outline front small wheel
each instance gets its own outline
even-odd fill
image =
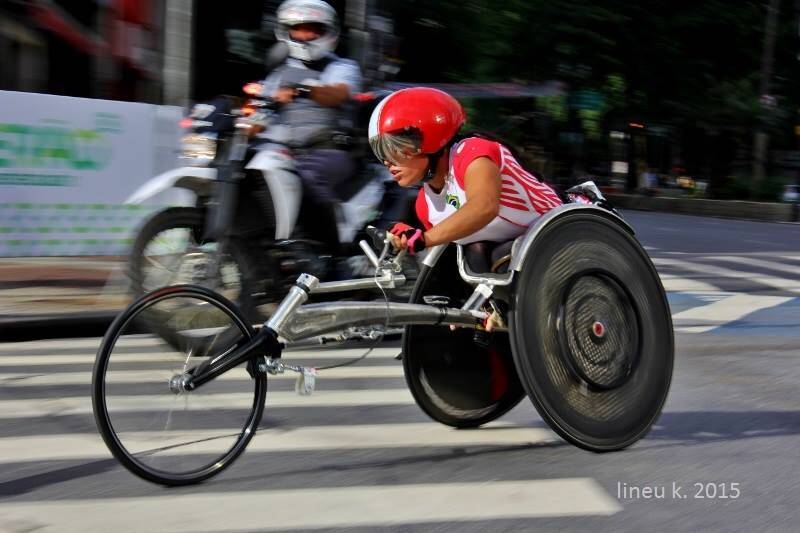
[[[93,408],[98,429],[113,455],[132,473],[151,482],[172,486],[197,483],[217,474],[229,466],[243,451],[255,432],[262,416],[266,392],[266,376],[257,369],[255,360],[233,369],[192,391],[182,388],[182,379],[201,363],[214,359],[251,339],[255,332],[247,321],[229,301],[207,289],[195,286],[172,286],[155,291],[133,302],[111,325],[100,346],[93,371]],[[162,335],[165,328],[173,332],[167,342]],[[152,331],[152,324],[160,324],[157,331]]]

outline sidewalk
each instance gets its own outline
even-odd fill
[[[43,326],[96,325],[100,323],[108,324],[113,318],[130,300],[127,290],[127,279],[124,273],[124,261],[117,257],[45,257],[41,258],[0,258],[0,336],[9,336],[13,330],[29,329]]]
[[[673,213],[701,216],[772,222],[788,222],[797,223],[800,216],[800,211],[797,204],[772,202],[760,202],[733,200],[721,200],[680,197],[673,193],[648,195],[619,193],[604,191],[605,196],[617,207],[621,209],[627,209]]]

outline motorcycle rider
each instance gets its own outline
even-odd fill
[[[319,219],[313,224],[319,240],[332,247],[339,243],[335,215],[337,199],[333,188],[353,176],[356,170],[354,158],[342,140],[347,138],[340,133],[352,128],[351,95],[361,89],[362,75],[357,63],[334,54],[339,34],[338,18],[333,7],[321,0],[285,0],[277,10],[276,38],[288,45],[289,57],[267,77],[264,83],[264,94],[269,95],[281,105],[277,124],[288,133],[289,145],[299,147],[294,152],[298,172],[302,180],[307,197],[314,205],[308,212]],[[286,78],[293,78],[291,85]]]
[[[407,248],[411,254],[439,244],[454,242],[465,244],[482,241],[503,242],[511,240],[522,234],[533,221],[551,209],[563,203],[556,192],[524,169],[508,147],[499,142],[480,136],[459,137],[457,133],[467,118],[462,106],[447,93],[432,88],[410,88],[393,93],[381,102],[371,116],[369,127],[369,142],[377,158],[385,164],[398,184],[406,188],[422,181],[415,206],[417,215],[425,229],[419,229],[402,222],[395,223],[389,231],[396,249]]]

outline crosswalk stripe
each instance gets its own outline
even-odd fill
[[[43,349],[44,355],[6,355],[0,351],[0,370],[5,366],[29,365],[34,366],[56,364],[94,364],[96,353],[57,355],[49,354]],[[345,360],[360,357],[368,350],[369,344],[362,347],[347,349],[332,349],[328,348],[315,350],[307,347],[302,351],[292,349],[283,351],[283,359],[287,361],[302,360],[317,360],[321,359],[330,360],[341,359]],[[164,362],[167,356],[163,353],[157,352],[140,352],[112,354],[113,360],[118,363],[157,362]],[[365,359],[366,364],[372,359],[390,359],[396,357],[400,350],[399,346],[393,347],[377,347],[370,352]]]
[[[709,274],[714,276],[731,278],[744,279],[771,286],[784,291],[800,294],[800,282],[757,273],[745,272],[714,266],[667,258],[659,257],[652,260],[658,266],[674,266],[685,270]]]
[[[0,513],[7,524],[14,521],[58,528],[63,531],[85,531],[86,521],[102,525],[105,531],[154,531],[195,532],[199,526],[208,531],[248,529],[264,531],[363,526],[368,527],[394,526],[410,523],[460,522],[505,519],[527,519],[563,516],[600,515],[609,516],[623,509],[598,483],[588,477],[537,480],[356,486],[190,494],[157,492],[157,496],[145,497],[48,501],[0,504]]]
[[[41,385],[65,385],[88,384],[92,382],[92,374],[88,372],[59,372],[57,373],[0,373],[0,383],[6,387],[11,387]],[[403,367],[399,364],[392,366],[349,366],[320,370],[318,374],[318,379],[380,378],[404,378]],[[116,384],[138,384],[167,382],[172,373],[167,370],[115,370],[111,369],[107,374],[106,382]],[[219,377],[214,380],[224,381],[243,380],[249,376],[243,372],[234,370]],[[269,380],[276,379],[296,379],[298,374],[291,372],[267,377]]]
[[[68,338],[39,340],[16,342],[12,342],[4,344],[0,344],[0,353],[11,353],[21,351],[56,349],[60,349],[67,347],[78,349],[87,349],[95,351],[98,349],[102,339],[97,337],[89,338]],[[130,347],[149,347],[164,346],[164,341],[152,334],[129,334],[117,340],[117,346]],[[306,347],[313,346],[314,340],[306,342]],[[215,330],[195,330],[195,332],[209,332],[209,334]]]
[[[409,448],[455,446],[519,446],[556,441],[557,437],[548,429],[515,426],[507,423],[495,422],[474,430],[459,430],[432,422],[393,424],[264,428],[259,429],[247,448],[247,452],[270,452],[386,448]],[[0,440],[0,464],[5,463],[47,460],[80,460],[110,457],[110,453],[98,434],[63,434],[4,438]],[[191,446],[173,448],[157,455],[158,457],[219,452],[221,444],[217,441],[202,440],[227,432],[225,428],[209,430],[122,433],[122,442],[133,449],[143,450],[169,443],[194,442]],[[240,428],[229,428],[232,434]]]
[[[705,333],[717,328],[720,325],[706,326],[679,326],[677,325],[673,328],[675,332],[684,333]]]
[[[33,351],[62,350],[67,349],[82,350],[88,353],[94,353],[98,350],[102,339],[98,338],[70,338],[65,339],[54,339],[16,342],[12,342],[0,344],[0,354],[7,354],[11,355],[15,353]],[[118,339],[116,346],[127,348],[158,348],[166,345],[162,339],[156,336],[142,334],[140,335],[127,335]],[[361,345],[354,347],[339,347],[330,344],[322,345],[316,345],[311,341],[301,345],[292,345],[286,351],[300,350],[337,351],[341,350],[346,352],[363,351],[372,344],[368,340]],[[382,350],[388,348],[376,347],[375,350]]]
[[[681,292],[704,291],[719,291],[719,288],[709,283],[681,276],[666,274],[661,273],[660,276],[663,286],[667,292]]]
[[[312,396],[300,396],[291,391],[268,391],[267,396],[266,409],[281,407],[341,407],[416,404],[410,392],[405,388],[394,389],[336,390],[317,390]],[[92,415],[91,398],[45,398],[33,400],[9,400],[1,402],[0,425],[4,420],[59,415]],[[228,408],[233,409],[242,408],[252,403],[252,393],[218,393],[192,396],[190,405],[192,409]],[[115,396],[112,400],[115,413],[130,413],[156,411],[163,412],[165,403],[163,397],[137,396]]]
[[[0,353],[4,354],[7,353],[12,354],[20,351],[37,350],[60,349],[66,347],[78,349],[84,349],[95,351],[99,348],[102,338],[93,338],[55,339],[29,341],[0,344]],[[120,339],[121,346],[132,347],[147,347],[163,345],[163,341],[157,338],[150,336],[143,336],[131,335]]]
[[[776,271],[784,272],[800,276],[800,267],[785,264],[767,260],[743,256],[709,256],[703,258],[709,260],[730,262],[735,264],[765,268]]]
[[[794,299],[790,297],[785,297],[758,295],[753,295],[742,293],[737,293],[704,306],[695,307],[673,314],[673,320],[677,321],[688,320],[699,320],[711,322],[706,325],[692,325],[688,331],[684,326],[683,332],[701,333],[712,330],[726,323],[740,319],[759,310],[777,306]]]

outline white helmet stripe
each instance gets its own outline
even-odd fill
[[[380,134],[379,130],[380,116],[385,105],[394,95],[392,94],[383,99],[376,107],[372,114],[370,118],[368,129],[368,136],[370,140]]]

